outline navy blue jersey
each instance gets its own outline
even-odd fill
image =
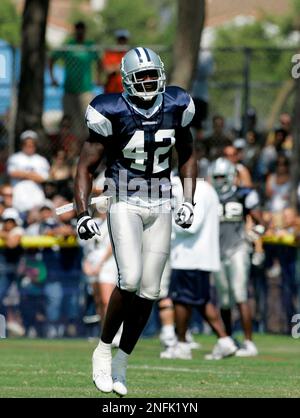
[[[106,94],[97,96],[88,106],[86,114],[86,122],[91,134],[90,139],[101,142],[105,147],[107,162],[106,178],[112,180],[116,188],[117,193],[121,194],[123,191],[129,195],[136,193],[139,188],[142,195],[150,195],[159,183],[159,198],[165,189],[170,191],[171,150],[174,145],[180,148],[180,142],[191,141],[191,136],[188,127],[194,115],[194,105],[190,96],[181,88],[173,86],[166,88],[165,92],[158,95],[151,109],[141,109],[130,101],[130,97],[126,93],[118,94]]]
[[[220,224],[220,244],[221,258],[223,258],[230,254],[237,248],[239,244],[245,241],[245,217],[250,211],[259,208],[259,198],[257,192],[253,189],[241,187],[242,188],[237,188],[231,193],[224,194],[219,195],[220,204],[219,208]]]

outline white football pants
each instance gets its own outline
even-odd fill
[[[138,206],[122,201],[111,203],[108,213],[108,223],[110,236],[119,276],[118,279],[118,285],[121,289],[136,293],[138,296],[153,300],[159,299],[161,278],[170,250],[171,226],[171,207],[169,202],[153,207],[148,207]]]
[[[248,284],[250,265],[250,253],[248,244],[242,243],[236,250],[232,256],[221,261],[221,271],[214,273],[215,282],[219,301],[221,308],[226,309],[233,307],[237,303],[242,303],[248,301]]]

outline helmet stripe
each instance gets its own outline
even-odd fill
[[[143,48],[144,51],[147,57],[147,59],[150,63],[151,61],[151,60],[148,50],[145,48]]]
[[[142,57],[140,52],[137,47],[136,49],[135,47],[135,51],[138,56],[140,64],[141,63],[143,63]]]

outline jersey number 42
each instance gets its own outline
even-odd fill
[[[159,158],[163,155],[167,154],[171,147],[175,144],[174,129],[164,129],[156,131],[154,138],[156,144],[157,142],[157,147],[154,152],[153,166],[152,173],[158,173],[165,170],[169,168],[169,159],[167,155],[164,159]],[[145,135],[143,130],[137,130],[123,149],[123,153],[124,157],[133,160],[130,165],[131,168],[139,170],[144,172],[146,169],[146,163],[148,158],[148,154],[145,150]],[[164,146],[160,146],[159,143],[164,143],[167,138],[170,142]]]

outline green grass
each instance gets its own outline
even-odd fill
[[[202,336],[196,339],[203,344],[202,350],[193,351],[193,360],[159,360],[160,345],[158,339],[144,339],[139,342],[130,360],[127,377],[129,392],[128,397],[158,398],[243,397],[300,397],[300,341],[290,337],[257,335],[256,340],[260,353],[259,357],[246,359],[234,358],[211,362],[203,360],[203,355],[211,350],[215,340],[212,336]],[[91,354],[96,344],[83,340],[42,340],[8,339],[0,341],[0,397],[116,397],[112,394],[105,396],[97,391],[91,381]]]

